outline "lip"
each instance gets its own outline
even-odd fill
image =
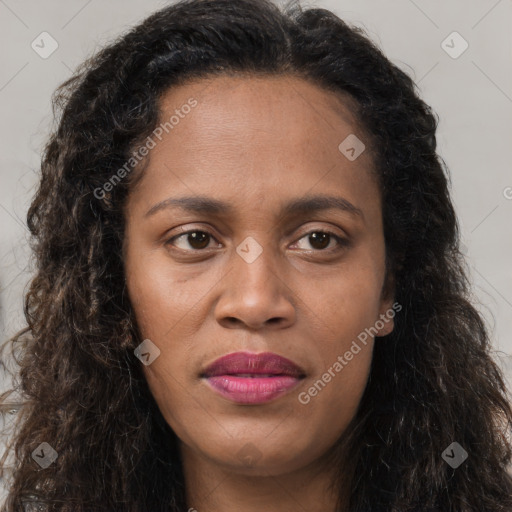
[[[304,370],[292,361],[279,355],[269,352],[262,353],[236,352],[219,358],[206,368],[200,376],[207,382],[212,390],[231,401],[242,404],[254,404],[265,403],[285,394],[295,387],[305,376]]]

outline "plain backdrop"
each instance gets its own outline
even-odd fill
[[[450,169],[452,195],[458,215],[477,305],[489,322],[494,346],[502,355],[504,364],[508,366],[512,352],[512,238],[511,234],[512,214],[511,134],[512,114],[512,0],[506,0],[379,0],[319,0],[303,2],[302,5],[328,8],[350,23],[365,29],[369,37],[379,45],[390,60],[414,78],[424,99],[440,117],[438,136],[439,153]],[[168,3],[154,0],[0,0],[0,39],[1,43],[0,90],[0,142],[0,339],[4,339],[23,326],[22,305],[23,292],[31,276],[26,212],[35,188],[41,150],[52,123],[51,94],[84,59],[152,12]]]

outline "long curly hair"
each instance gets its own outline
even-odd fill
[[[387,268],[394,279],[395,300],[402,306],[393,331],[375,344],[370,377],[355,417],[331,451],[331,461],[338,473],[334,487],[350,482],[350,512],[512,511],[512,483],[506,470],[511,458],[510,432],[512,413],[502,373],[492,358],[487,324],[472,303],[467,264],[459,248],[459,226],[449,192],[449,178],[446,165],[436,152],[437,115],[420,98],[412,78],[388,60],[362,29],[350,26],[326,9],[301,7],[296,1],[280,8],[268,0],[187,0],[162,8],[84,62],[74,75],[56,90],[53,101],[56,124],[42,155],[40,183],[27,215],[36,270],[25,297],[26,328],[7,341],[20,367],[14,383],[24,402],[10,449],[14,449],[16,463],[4,512],[39,509],[61,511],[186,511],[184,480],[176,435],[165,421],[150,392],[134,350],[142,341],[127,293],[122,253],[125,198],[144,171],[144,159],[99,200],[96,193],[133,155],[134,149],[157,127],[160,97],[171,87],[218,74],[284,75],[300,77],[326,90],[349,95],[355,100],[355,114],[369,135],[382,199]],[[455,470],[441,455],[455,441],[467,451],[468,459]],[[43,470],[32,455],[45,442],[56,452],[57,459]],[[12,389],[1,396],[5,404]],[[342,463],[348,453],[350,469]]]

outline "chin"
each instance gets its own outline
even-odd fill
[[[295,441],[292,445],[278,441],[271,443],[268,438],[264,441],[252,440],[243,441],[238,438],[236,443],[229,439],[224,446],[217,444],[215,452],[203,452],[205,456],[230,471],[251,476],[276,476],[296,471],[309,465],[323,454],[317,453],[318,447],[313,439],[309,445],[309,450],[306,442],[298,444],[295,436]],[[305,447],[300,446],[305,443]]]

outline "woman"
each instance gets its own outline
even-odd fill
[[[45,150],[40,185],[27,216],[38,266],[26,299],[27,328],[11,341],[20,351],[19,389],[26,400],[15,444],[17,465],[4,511],[31,509],[71,511],[362,511],[511,511],[512,487],[506,468],[512,454],[508,438],[512,417],[502,377],[491,357],[488,334],[482,318],[468,300],[469,289],[444,165],[436,153],[436,117],[417,95],[411,78],[389,62],[364,35],[325,10],[290,7],[282,11],[266,0],[190,0],[164,8],[92,58],[58,91],[59,123]]]

